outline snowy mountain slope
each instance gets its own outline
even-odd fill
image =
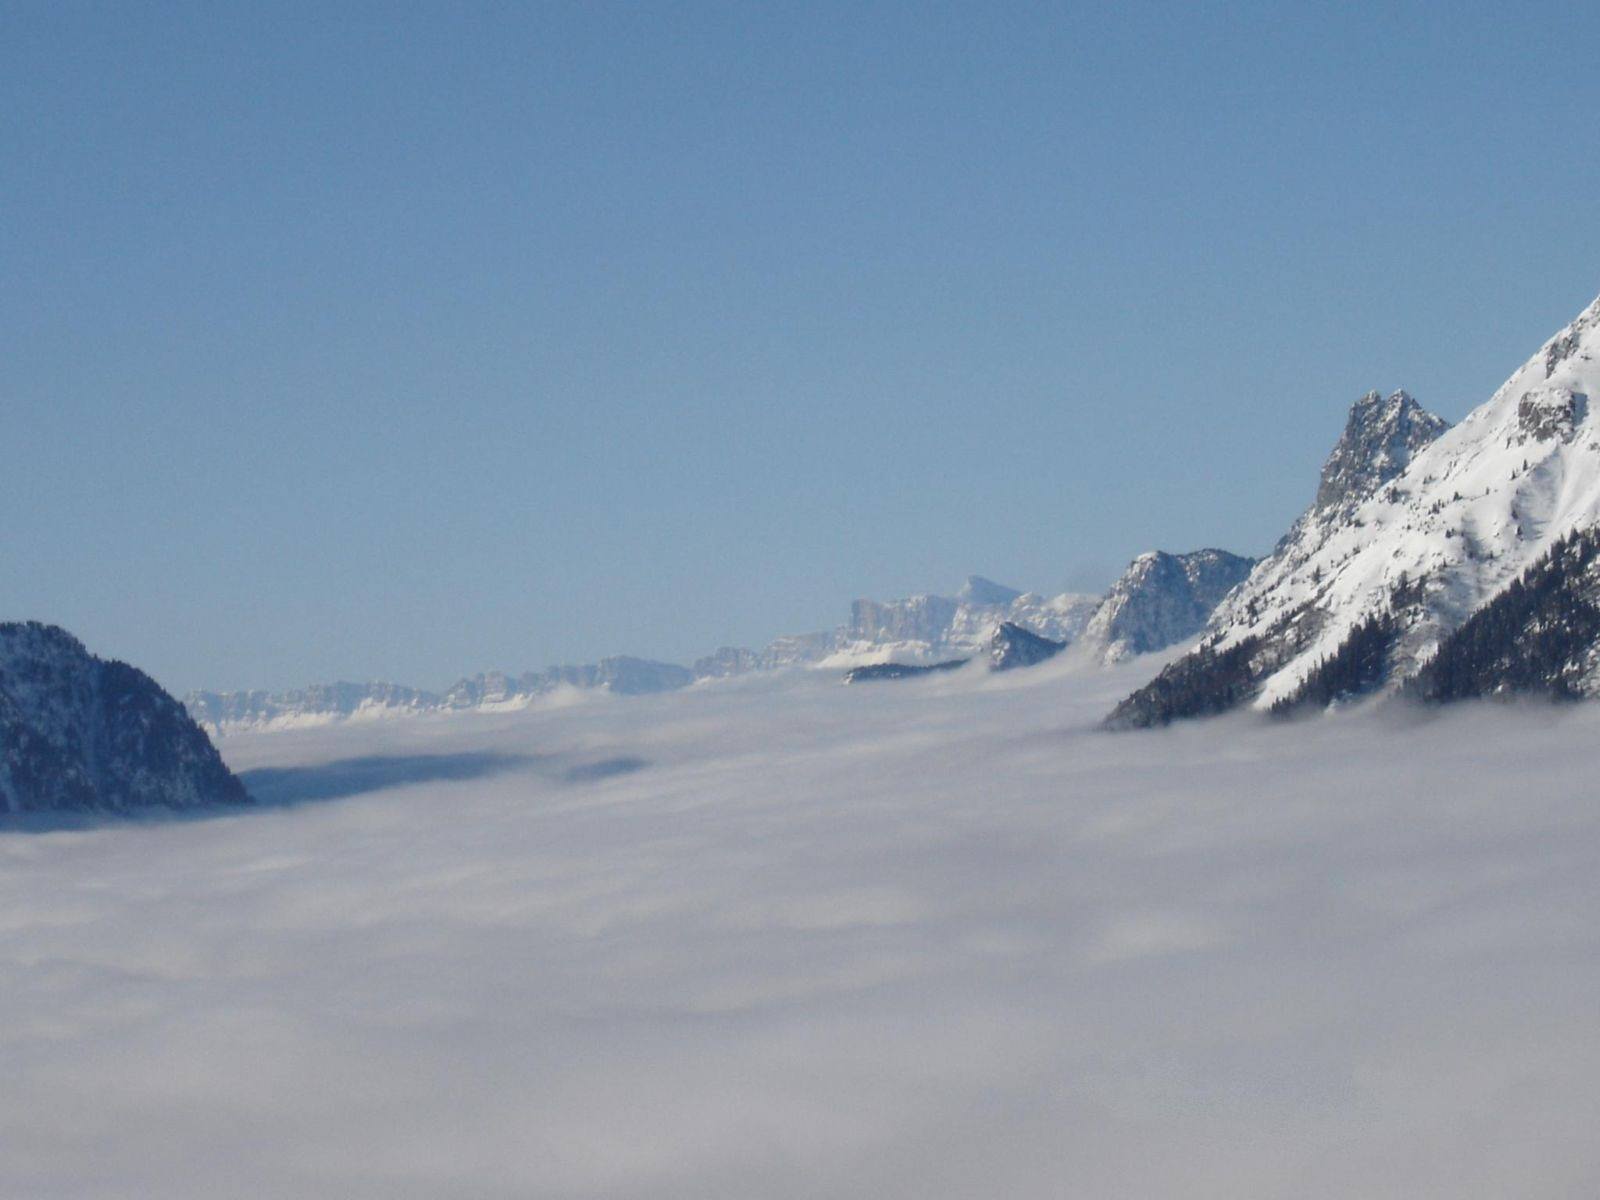
[[[226,767],[204,733],[177,702],[146,675],[125,663],[99,659],[67,632],[57,627],[32,622],[0,624],[0,812],[127,811],[154,806],[182,809],[249,802],[243,786]]]
[[[1364,396],[1325,469],[1317,503],[1299,519],[1277,548],[1218,609],[1210,624],[1208,650],[1216,655],[1245,647],[1228,661],[1249,680],[1244,692],[1260,708],[1292,696],[1319,662],[1334,656],[1358,627],[1381,614],[1393,633],[1380,686],[1391,686],[1415,673],[1448,635],[1568,533],[1600,519],[1600,434],[1588,399],[1600,388],[1600,299],[1534,354],[1490,399],[1458,425],[1428,440],[1438,424],[1401,392],[1379,405]],[[1144,724],[1137,693],[1112,716],[1116,723]],[[1205,689],[1205,672],[1182,665],[1195,696]],[[1186,715],[1182,702],[1167,717]]]
[[[1148,552],[1136,558],[1108,592],[1085,628],[1082,641],[1108,663],[1172,646],[1199,633],[1222,598],[1248,576],[1256,561],[1216,549],[1204,549],[1180,555],[1159,551]]]

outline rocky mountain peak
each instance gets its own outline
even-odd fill
[[[1386,398],[1376,391],[1368,392],[1352,405],[1343,434],[1323,466],[1313,510],[1319,513],[1341,511],[1365,499],[1405,470],[1414,456],[1448,429],[1450,423],[1423,408],[1409,393],[1399,389]]]
[[[1545,378],[1552,376],[1561,365],[1576,355],[1583,361],[1589,360],[1591,351],[1583,346],[1592,331],[1600,328],[1600,298],[1597,298],[1569,325],[1549,341],[1542,350]]]
[[[1088,624],[1084,638],[1099,646],[1102,659],[1112,661],[1158,650],[1198,634],[1222,598],[1249,575],[1255,560],[1210,548],[1179,554],[1151,550],[1136,557],[1112,587]]]

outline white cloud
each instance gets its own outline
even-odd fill
[[[1562,1197],[1588,1192],[1599,1175],[1600,995],[1600,812],[1591,782],[1600,711],[1466,710],[1435,720],[1358,713],[1284,727],[1236,717],[1148,735],[1102,735],[1088,728],[1140,671],[1081,676],[1064,664],[996,680],[960,677],[846,689],[824,679],[755,679],[649,699],[477,717],[364,724],[228,740],[240,769],[412,755],[529,755],[506,768],[218,819],[0,835],[0,1194],[57,1197],[886,1197]],[[596,778],[573,768],[634,758],[649,765]]]

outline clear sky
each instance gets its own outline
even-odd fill
[[[1600,163],[1591,62],[1600,34],[1596,5],[1319,5],[54,5],[0,3],[0,617],[51,619],[178,690],[382,677],[428,686],[471,672],[631,653],[675,659],[840,621],[851,597],[954,589],[971,570],[1032,590],[1097,589],[1144,548],[1266,550],[1314,492],[1316,469],[1360,391],[1404,386],[1455,420],[1600,291]]]

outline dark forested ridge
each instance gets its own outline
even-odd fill
[[[1207,644],[1167,666],[1154,680],[1122,700],[1104,722],[1104,728],[1116,730],[1163,726],[1182,718],[1220,714],[1254,695],[1260,675],[1254,660],[1262,639],[1251,636],[1220,653]]]
[[[1388,673],[1390,656],[1399,630],[1398,620],[1390,613],[1377,613],[1356,626],[1330,657],[1320,662],[1291,694],[1274,701],[1270,711],[1274,716],[1284,716],[1309,708],[1324,709],[1336,701],[1362,696],[1375,690],[1382,685]]]
[[[894,663],[883,663],[858,666],[846,672],[844,682],[848,684],[862,682],[900,679],[953,670],[965,665],[970,660],[960,659],[925,665]]]
[[[1592,673],[1600,646],[1600,530],[1591,528],[1566,535],[1516,580],[1444,640],[1435,656],[1405,689],[1416,698],[1435,703],[1499,694],[1541,694],[1562,700],[1584,696],[1585,679]]]

